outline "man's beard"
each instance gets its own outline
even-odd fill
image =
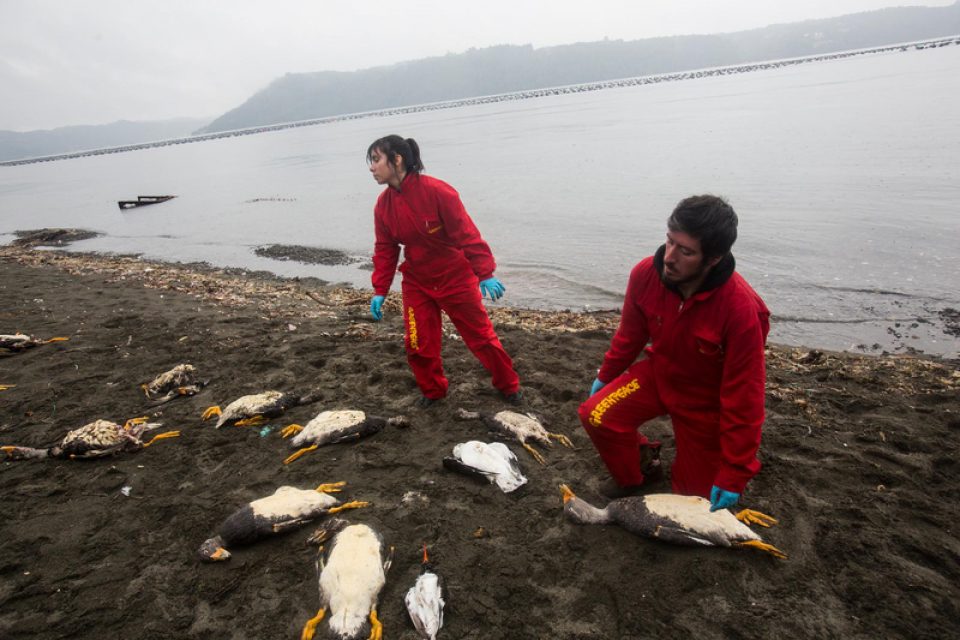
[[[675,287],[678,287],[688,283],[696,281],[704,276],[708,268],[702,262],[700,268],[694,273],[682,279],[671,278],[667,273],[668,269],[665,264],[661,275],[661,280],[665,283]]]

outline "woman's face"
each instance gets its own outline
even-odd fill
[[[395,162],[391,163],[387,155],[378,149],[374,149],[370,156],[369,169],[376,182],[381,185],[386,184],[396,187],[399,185],[404,173],[402,169],[402,159],[398,154],[394,158]]]

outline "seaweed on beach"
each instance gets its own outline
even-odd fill
[[[274,245],[257,247],[255,251],[256,255],[277,260],[288,260],[308,264],[319,264],[333,266],[352,264],[361,260],[338,250],[296,245]]]
[[[61,228],[45,228],[34,230],[18,230],[13,233],[18,237],[12,244],[21,247],[54,246],[65,246],[77,241],[98,237],[102,233],[83,229]]]

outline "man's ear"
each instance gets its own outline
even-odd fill
[[[723,256],[718,256],[710,258],[707,262],[707,266],[711,269],[723,259]]]

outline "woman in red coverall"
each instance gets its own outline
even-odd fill
[[[496,265],[490,249],[464,208],[456,191],[443,181],[424,175],[418,144],[413,140],[393,135],[376,140],[368,147],[367,156],[370,171],[377,183],[388,187],[380,194],[374,209],[375,232],[374,271],[372,277],[374,294],[369,307],[374,320],[382,320],[382,306],[393,280],[402,244],[405,259],[399,270],[402,274],[402,296],[407,358],[422,394],[416,404],[426,408],[446,395],[448,387],[441,360],[441,310],[447,314],[468,347],[492,376],[492,383],[512,405],[522,403],[518,374],[498,338],[482,303],[482,294],[496,301],[504,294],[504,287],[494,275]]]

